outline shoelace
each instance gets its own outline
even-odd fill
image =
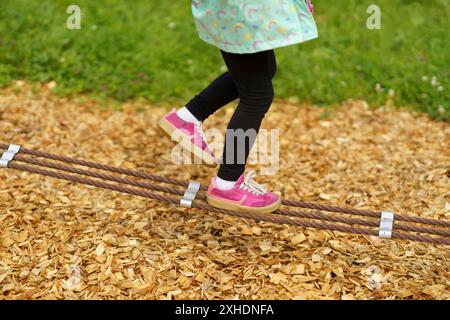
[[[202,139],[202,146],[203,148],[206,147],[209,149],[209,147],[206,142],[204,138],[203,131],[201,124],[201,122],[194,122],[194,127],[197,132]]]
[[[203,131],[202,129],[201,122],[193,122],[195,127],[195,130],[198,131],[199,134],[203,136]]]
[[[248,174],[244,176],[244,180],[242,184],[241,184],[239,188],[250,191],[251,192],[256,195],[262,195],[267,193],[268,191],[260,184],[259,184],[255,181],[252,179],[256,176],[256,172],[252,170]]]

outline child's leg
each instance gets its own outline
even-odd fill
[[[217,78],[206,88],[185,105],[186,107],[193,116],[199,121],[203,121],[216,111],[222,107],[238,98],[238,93],[230,72],[226,72]]]
[[[261,123],[273,100],[274,94],[272,79],[276,72],[276,62],[275,55],[273,50],[250,54],[236,54],[221,52],[235,84],[239,95],[240,101],[236,110],[229,123],[228,127],[223,156],[223,163],[220,167],[218,177],[223,180],[232,181],[237,181],[244,171],[247,159],[254,141],[254,139],[246,139],[245,145],[239,145],[238,141],[243,139],[235,139],[236,131],[240,129],[245,133],[258,133]],[[244,161],[237,163],[239,159],[238,155],[243,155]],[[227,156],[231,147],[230,154],[234,155],[233,157]],[[230,140],[234,139],[234,143]]]
[[[237,89],[232,79],[230,72],[226,72],[213,81],[209,86],[196,96],[184,107],[177,111],[174,109],[160,120],[159,125],[163,131],[167,133],[172,139],[178,141],[185,151],[193,154],[195,158],[201,160],[205,165],[212,166],[216,166],[217,162],[213,153],[208,146],[207,142],[204,138],[200,123],[221,107],[238,98]]]

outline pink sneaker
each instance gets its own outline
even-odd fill
[[[203,136],[201,125],[194,123],[185,121],[178,116],[175,107],[172,111],[161,119],[159,123],[160,128],[168,134],[172,139],[176,141],[187,151],[193,154],[198,159],[204,162],[204,164],[211,167],[215,167],[217,163],[215,156],[210,150]]]
[[[269,213],[278,209],[281,204],[281,199],[279,195],[268,191],[261,185],[256,183],[253,179],[255,175],[255,171],[250,171],[246,176],[242,175],[235,184],[233,188],[229,190],[218,189],[215,182],[215,178],[212,178],[207,194],[207,202],[212,206],[225,209],[258,213]]]

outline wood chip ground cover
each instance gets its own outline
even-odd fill
[[[393,241],[363,236],[248,221],[212,213],[166,205],[140,198],[2,168],[0,172],[0,298],[7,299],[449,299],[449,247],[405,241]],[[450,125],[405,111],[386,108],[370,109],[363,101],[344,103],[326,119],[321,108],[276,103],[266,117],[263,128],[280,128],[280,170],[276,176],[260,176],[259,180],[287,198],[368,209],[382,209],[440,219],[450,219],[449,149]],[[206,167],[173,165],[170,158],[171,142],[156,129],[156,122],[164,113],[165,109],[132,104],[124,104],[120,111],[106,110],[87,100],[55,98],[45,87],[36,92],[19,82],[20,89],[3,91],[0,97],[1,142],[21,144],[29,148],[56,153],[118,166],[141,169],[153,173],[181,179],[193,179],[206,184],[215,171]],[[233,105],[207,121],[205,128],[219,127],[224,130]]]

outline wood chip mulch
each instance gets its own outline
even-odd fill
[[[255,222],[155,202],[140,198],[7,169],[0,169],[0,298],[5,299],[450,299],[449,247],[405,241],[383,240],[378,238]],[[450,219],[449,169],[450,165],[450,125],[402,110],[385,107],[372,109],[360,101],[349,101],[332,111],[327,119],[322,108],[276,103],[264,120],[264,128],[280,128],[280,170],[276,176],[259,176],[258,180],[287,198],[366,209],[385,210],[440,219]],[[207,184],[215,170],[200,166],[180,166],[171,163],[171,143],[156,127],[156,122],[167,110],[138,103],[121,105],[120,111],[103,108],[86,98],[68,99],[56,97],[47,89],[32,90],[22,82],[13,89],[3,90],[0,96],[0,112],[1,142],[21,144],[25,147],[118,166],[145,170],[151,173],[187,180],[192,179]],[[224,129],[234,106],[230,106],[206,122],[205,128],[218,127]]]

